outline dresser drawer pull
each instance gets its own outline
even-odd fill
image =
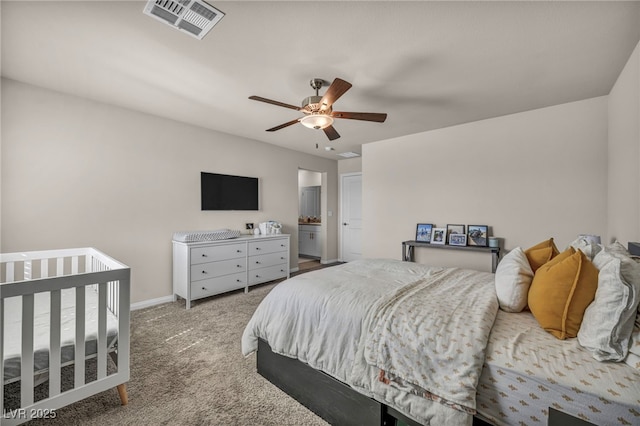
[[[236,280],[238,283],[242,281],[239,279]]]
[[[208,273],[204,270],[203,269],[202,274],[206,274]]]
[[[256,250],[260,250],[260,247],[256,247]]]
[[[239,249],[237,249],[237,253],[241,253],[241,250]]]
[[[201,289],[206,291],[207,289],[205,287],[201,287],[203,288]]]
[[[241,268],[243,266],[241,265],[237,265],[238,268]]]
[[[207,257],[207,255],[203,253],[202,256],[203,257]]]
[[[257,261],[254,263],[259,264],[262,262]]]

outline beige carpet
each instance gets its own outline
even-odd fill
[[[256,373],[256,354],[243,358],[239,343],[245,326],[259,303],[275,284],[252,287],[249,293],[235,292],[195,302],[190,311],[184,310],[184,300],[132,312],[131,341],[131,380],[127,385],[130,405],[121,406],[115,388],[58,410],[56,420],[38,420],[28,424],[33,425],[158,425],[326,425],[325,422]]]

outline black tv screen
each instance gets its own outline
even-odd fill
[[[237,176],[220,174],[201,172],[201,210],[259,210],[259,201],[258,178]]]

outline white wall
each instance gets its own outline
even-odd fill
[[[341,174],[361,172],[362,170],[362,157],[355,157],[357,158],[344,159],[338,161],[338,173]]]
[[[401,241],[415,239],[415,224],[423,222],[445,227],[448,223],[490,225],[494,236],[503,238],[503,246],[510,249],[520,245],[525,248],[549,237],[555,237],[559,248],[563,248],[580,233],[606,234],[607,161],[607,97],[592,99],[480,121],[364,145],[362,165],[363,174],[364,252],[365,257],[382,257],[401,258]],[[422,248],[416,252],[418,262],[448,265],[461,265],[490,271],[490,257],[483,253],[470,254]]]
[[[608,240],[612,241],[619,238],[624,244],[630,241],[640,241],[640,44],[638,44],[622,72],[618,78],[609,96],[609,109],[608,190]]]
[[[177,231],[226,228],[243,229],[246,222],[277,220],[283,223],[285,233],[291,233],[292,268],[297,266],[298,168],[317,170],[327,173],[327,208],[337,209],[337,162],[250,140],[42,89],[2,78],[2,172],[1,247],[3,252],[93,246],[132,267],[132,301],[137,302],[171,295],[171,237]],[[204,212],[200,210],[200,171],[260,177],[261,210],[257,212]],[[327,245],[329,258],[337,258],[336,225],[334,216],[328,226],[334,230]]]
[[[322,182],[322,178],[321,173],[316,172],[307,170],[299,170],[298,175],[298,183],[300,188],[311,186],[321,186]]]

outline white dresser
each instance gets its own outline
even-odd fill
[[[175,302],[178,296],[186,299],[186,308],[190,309],[191,301],[202,298],[242,288],[247,292],[249,286],[258,284],[289,276],[290,236],[286,234],[246,236],[227,240],[194,242],[186,242],[173,241],[173,297]]]

